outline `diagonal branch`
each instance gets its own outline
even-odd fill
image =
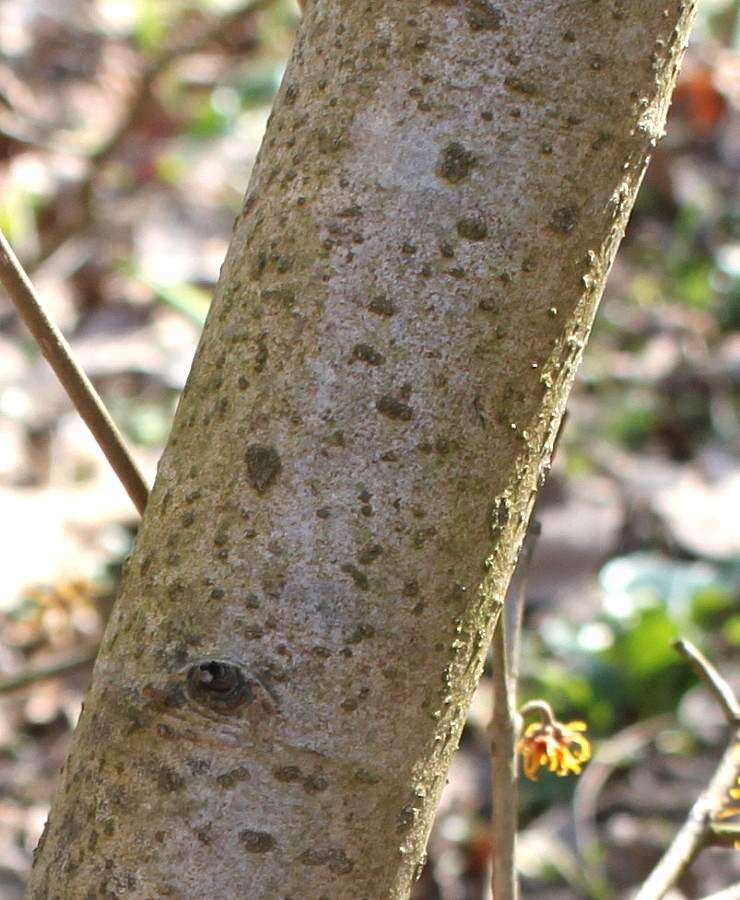
[[[679,639],[672,644],[673,648],[687,659],[702,680],[712,693],[722,710],[730,727],[740,725],[740,705],[731,687],[694,644],[685,639]]]
[[[143,514],[148,496],[147,484],[125,445],[124,440],[93,386],[74,358],[68,343],[50,317],[1,230],[0,233],[0,281],[38,345],[124,487],[139,513]]]
[[[740,883],[737,883],[725,889],[702,898],[702,900],[740,900]]]

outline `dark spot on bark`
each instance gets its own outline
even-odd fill
[[[353,780],[359,783],[371,785],[379,783],[381,777],[365,769],[358,769],[353,776]]]
[[[376,403],[376,408],[381,414],[391,419],[398,421],[410,421],[413,417],[413,408],[392,395],[382,395]]]
[[[307,849],[298,857],[299,861],[308,866],[327,866],[334,874],[349,874],[354,868],[354,861],[348,858],[344,850],[337,848],[330,848],[326,850],[320,850],[313,848]]]
[[[373,637],[375,634],[375,628],[367,623],[361,623],[352,633],[347,639],[347,644],[357,644],[366,639]]]
[[[162,767],[159,772],[157,778],[157,784],[158,790],[162,793],[168,793],[180,790],[185,787],[185,781],[184,777],[169,767]]]
[[[476,164],[476,159],[473,153],[458,142],[451,142],[441,152],[437,168],[437,172],[440,177],[454,184],[459,182],[469,175],[471,170]]]
[[[555,210],[552,216],[551,223],[551,227],[556,231],[560,233],[569,233],[575,228],[580,218],[580,210],[576,205],[572,204],[567,206],[561,207]]]
[[[295,83],[291,83],[287,88],[285,95],[285,100],[286,104],[291,105],[295,102],[299,94],[299,86]]]
[[[359,360],[375,366],[380,365],[385,361],[384,355],[370,345],[365,343],[358,343],[353,348],[351,356],[351,360]]]
[[[613,132],[599,131],[596,139],[590,145],[592,150],[600,150],[608,143],[613,140],[614,136]]]
[[[538,87],[534,82],[514,76],[509,76],[504,79],[505,87],[515,92],[530,96],[535,96],[538,92]]]
[[[304,790],[308,793],[318,793],[327,790],[329,784],[328,779],[317,775],[307,775],[303,780],[303,784]]]
[[[342,218],[354,218],[362,215],[362,207],[357,204],[346,207],[339,211],[338,216]]]
[[[260,297],[263,301],[275,303],[289,310],[295,303],[295,292],[285,289],[268,289],[260,292]]]
[[[269,358],[269,353],[266,342],[266,333],[262,333],[257,340],[257,351],[255,356],[254,371],[261,374],[265,369]]]
[[[458,443],[454,440],[444,437],[439,437],[435,442],[435,450],[441,455],[445,455],[458,450]]]
[[[417,580],[412,579],[405,582],[403,588],[403,595],[407,597],[414,597],[418,595],[419,591],[419,585]]]
[[[413,805],[407,805],[402,808],[397,819],[398,825],[397,829],[398,833],[403,833],[408,831],[413,827],[418,815],[418,811]]]
[[[298,766],[291,765],[276,767],[272,774],[275,779],[281,782],[296,782],[302,780],[302,774]]]
[[[270,446],[258,444],[252,444],[247,449],[246,454],[247,476],[250,483],[257,492],[263,492],[273,484],[282,470],[280,457],[276,449]]]
[[[383,548],[378,544],[374,544],[363,549],[357,557],[358,561],[361,565],[366,565],[372,562],[383,553]]]
[[[320,153],[333,153],[339,151],[344,144],[345,140],[341,132],[333,132],[325,126],[321,126],[316,132],[318,146]],[[330,102],[330,105],[337,105]]]
[[[459,235],[464,238],[471,241],[479,241],[485,239],[488,234],[488,228],[486,223],[482,218],[476,217],[463,217],[457,221],[456,228]]]
[[[363,590],[367,590],[369,586],[369,581],[367,575],[356,567],[354,564],[349,563],[341,566],[341,571],[349,575],[357,587]]]
[[[259,280],[262,276],[267,265],[267,257],[264,251],[257,252],[257,254],[255,259],[250,268],[250,275],[255,280]]]
[[[195,775],[210,771],[212,763],[210,759],[195,757],[191,757],[187,759],[187,765],[193,775]]]
[[[227,789],[232,788],[238,783],[245,780],[249,780],[251,776],[245,767],[237,767],[229,772],[218,775],[216,779],[220,786]]]
[[[239,839],[247,852],[254,853],[265,853],[273,850],[276,845],[276,840],[272,835],[266,832],[253,830],[245,830],[239,833]]]
[[[488,30],[495,31],[501,28],[504,22],[505,17],[503,11],[495,6],[488,0],[467,0],[467,4],[469,8],[466,14],[466,19],[472,31],[477,31]]]
[[[396,310],[394,302],[383,295],[379,295],[370,302],[368,307],[370,311],[383,316],[392,316]]]

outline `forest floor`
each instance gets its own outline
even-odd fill
[[[687,57],[664,142],[657,150],[607,289],[551,473],[536,510],[541,532],[527,575],[521,697],[549,699],[561,718],[587,721],[595,757],[579,778],[542,777],[521,787],[520,866],[527,898],[627,898],[651,869],[709,778],[728,738],[721,712],[670,644],[677,636],[691,637],[740,691],[740,477],[738,395],[740,380],[740,30],[738,0],[714,0],[703,14]],[[299,16],[288,0],[251,3],[217,19],[206,2],[173,2],[145,15],[135,0],[71,0],[63,4],[6,0],[0,6],[0,223],[152,481],[193,352]],[[0,296],[0,900],[19,900],[91,672],[91,665],[135,531],[138,516],[4,296]],[[492,687],[487,673],[476,696],[430,841],[429,859],[413,900],[485,900],[489,866],[491,805],[487,737]],[[740,852],[711,848],[702,853],[670,897],[693,900],[740,881]],[[11,681],[48,666],[65,671],[9,690]]]

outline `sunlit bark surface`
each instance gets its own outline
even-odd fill
[[[606,276],[649,153],[659,138],[693,8],[692,2],[489,0],[311,0],[269,125],[208,322],[99,663],[29,888],[32,900],[249,898],[253,900],[352,900],[408,897],[495,618]]]

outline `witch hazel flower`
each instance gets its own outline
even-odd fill
[[[517,749],[523,760],[524,775],[531,780],[536,780],[539,768],[545,768],[558,776],[577,775],[581,773],[583,764],[591,757],[591,746],[584,734],[588,726],[582,721],[573,721],[565,724],[558,721],[549,705],[545,701],[535,700],[524,705],[519,712],[523,719],[537,713],[538,719],[525,727],[523,734],[517,745]]]

